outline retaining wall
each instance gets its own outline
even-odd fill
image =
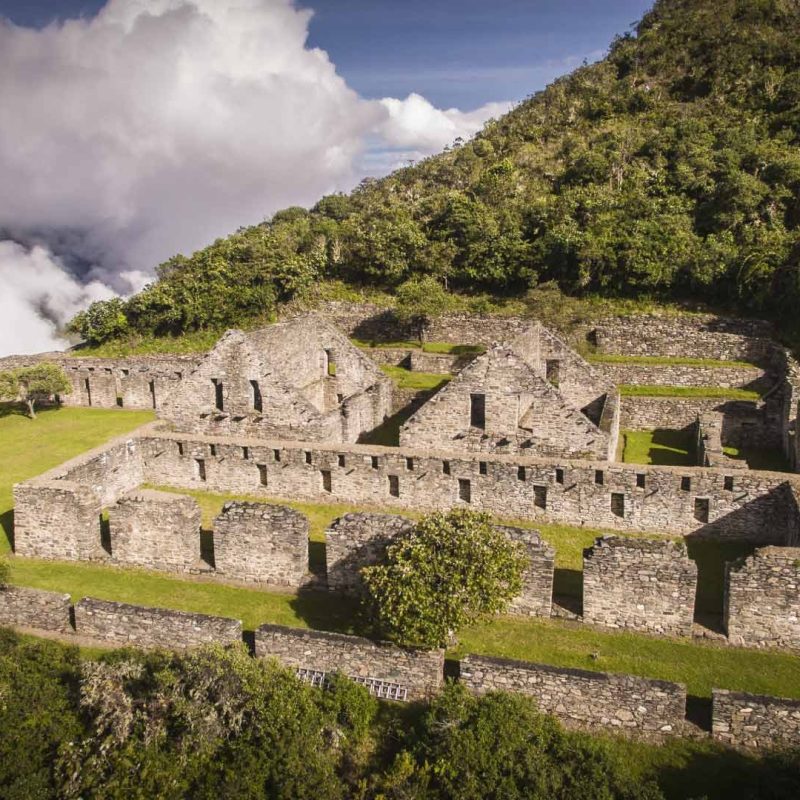
[[[683,685],[625,675],[585,671],[469,654],[460,663],[460,680],[470,689],[479,694],[495,691],[517,692],[534,697],[542,712],[557,716],[567,723],[589,728],[602,727],[639,735],[678,734],[684,730],[686,691]]]
[[[729,745],[760,749],[767,748],[800,748],[800,701],[715,689],[712,693],[712,734],[715,739]]]
[[[401,648],[389,643],[340,634],[270,625],[263,625],[255,632],[255,652],[257,657],[274,657],[285,666],[297,669],[300,677],[318,685],[324,682],[327,673],[339,672],[366,685],[375,695],[400,700],[418,700],[430,698],[443,684],[444,651]]]
[[[751,388],[761,387],[767,383],[764,369],[754,366],[708,367],[669,364],[657,365],[592,361],[592,365],[616,385],[654,385],[688,387]]]
[[[118,644],[149,648],[183,649],[206,644],[217,644],[226,645],[240,642],[242,638],[242,624],[239,620],[192,613],[85,598],[75,605],[75,615],[76,629],[79,634]]]
[[[71,595],[10,585],[0,586],[0,625],[26,627],[67,633],[72,631],[70,615],[71,609]]]

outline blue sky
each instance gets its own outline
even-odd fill
[[[310,30],[310,44],[326,50],[343,78],[365,98],[404,97],[413,91],[423,95],[437,107],[471,109],[491,101],[520,100],[587,59],[594,60],[604,52],[614,35],[627,30],[652,4],[650,0],[418,0],[301,0],[298,4],[316,11]],[[0,0],[0,13],[20,25],[40,26],[55,18],[94,14],[103,4],[103,0]]]

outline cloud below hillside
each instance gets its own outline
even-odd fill
[[[327,192],[351,188],[370,168],[389,169],[393,159],[365,158],[367,148],[429,155],[459,136],[467,137],[504,106],[493,104],[469,113],[437,109],[420,96],[369,102],[353,91],[337,73],[326,53],[306,46],[310,12],[296,8],[290,0],[110,0],[96,17],[53,24],[39,31],[0,21],[0,222],[2,244],[0,353],[56,346],[55,327],[96,295],[99,283],[124,294],[150,276],[155,266],[176,252],[191,252],[245,224],[257,223],[281,207],[310,204]]]

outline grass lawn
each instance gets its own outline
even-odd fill
[[[95,447],[112,438],[134,429],[154,419],[153,412],[78,408],[42,409],[34,421],[22,415],[13,405],[0,405],[0,536],[0,553],[10,550],[13,516],[12,485],[40,474],[83,452]]]
[[[758,391],[743,389],[719,387],[689,387],[650,385],[620,384],[618,388],[622,397],[650,397],[657,398],[661,397],[682,398],[757,401],[761,396]]]
[[[627,463],[679,466],[692,466],[696,464],[694,435],[691,431],[663,429],[641,431],[620,431],[623,444],[622,460]]]
[[[452,375],[433,373],[415,372],[402,367],[387,365],[382,365],[381,370],[392,379],[397,387],[401,389],[409,389],[421,391],[426,390],[430,391],[437,390],[448,383],[452,379]]]
[[[133,355],[172,354],[189,354],[202,353],[211,349],[223,334],[225,330],[204,330],[188,332],[176,337],[170,336],[159,337],[149,336],[140,336],[113,341],[94,346],[82,345],[73,350],[67,351],[67,355],[78,357],[125,357]]]
[[[744,368],[757,366],[750,362],[731,360],[722,360],[698,358],[659,356],[632,356],[616,354],[592,353],[587,356],[587,360],[592,363],[626,364],[652,366],[692,366],[712,368]]]

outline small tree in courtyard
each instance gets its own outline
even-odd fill
[[[57,395],[67,394],[71,392],[71,386],[63,370],[55,364],[45,362],[32,366],[8,371],[0,372],[0,399],[9,400],[19,400],[25,403],[31,418],[36,418],[35,404]]]
[[[432,647],[445,645],[454,632],[477,621],[484,616],[505,611],[511,601],[521,590],[526,557],[517,544],[493,527],[487,514],[453,509],[447,514],[435,513],[422,518],[413,529],[389,545],[384,563],[362,569],[361,573],[366,589],[366,598],[383,634],[402,644]]]
[[[449,305],[449,297],[447,292],[435,278],[428,276],[412,278],[399,286],[396,292],[396,305],[395,314],[400,321],[411,325],[416,331],[420,341],[423,341],[425,332],[430,323],[431,319],[443,313]]]

